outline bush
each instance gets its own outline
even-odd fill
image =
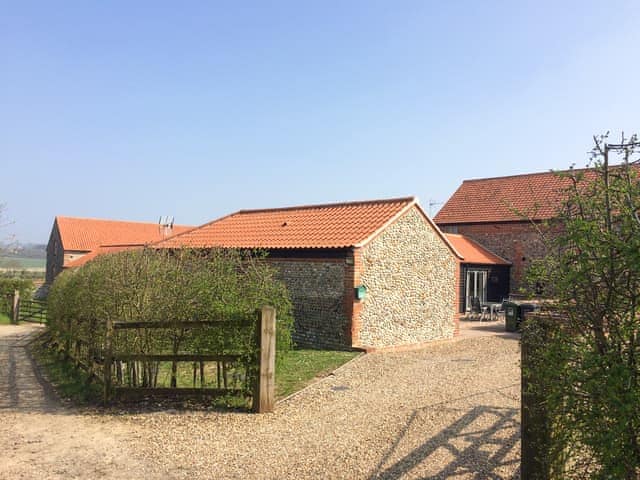
[[[0,313],[10,315],[13,304],[13,297],[15,290],[19,290],[22,298],[29,298],[34,289],[34,285],[31,280],[20,278],[6,278],[0,277]]]
[[[563,319],[562,326],[541,340],[533,336],[531,342],[537,341],[538,359],[527,374],[537,379],[542,388],[532,393],[543,399],[550,424],[549,446],[542,453],[551,469],[551,478],[630,479],[640,478],[640,250],[640,180],[638,164],[631,161],[634,148],[640,147],[636,137],[621,145],[608,145],[603,137],[595,140],[593,169],[569,173],[571,184],[558,220],[562,228],[554,240],[549,242],[546,258],[530,271],[531,283],[544,285],[548,296],[553,299],[546,307]],[[625,156],[622,165],[609,166],[609,154],[618,150]],[[526,327],[523,334],[526,338],[533,331]]]
[[[63,272],[54,282],[48,295],[48,310],[51,333],[60,345],[67,345],[79,339],[88,347],[82,355],[92,357],[102,348],[107,320],[129,322],[152,321],[244,320],[256,318],[256,310],[265,305],[274,306],[277,312],[277,352],[284,352],[290,349],[293,320],[288,292],[283,283],[276,279],[274,269],[265,262],[264,256],[258,252],[241,252],[233,250],[213,250],[209,251],[185,250],[175,251],[140,249],[100,256],[77,270]],[[250,354],[254,352],[254,328],[230,327],[220,328],[196,328],[136,329],[118,330],[113,343],[119,353],[145,354],[154,353],[201,353],[208,352]],[[143,368],[158,368],[146,364]]]

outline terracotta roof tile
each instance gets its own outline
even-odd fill
[[[569,185],[570,180],[565,177],[561,177],[552,172],[545,172],[504,177],[469,180],[465,180],[434,218],[437,224],[443,225],[455,223],[466,223],[508,221],[521,221],[522,217],[516,212],[520,212],[534,220],[543,220],[553,218],[564,196],[564,191]]]
[[[433,219],[439,225],[492,222],[523,221],[523,216],[530,220],[546,220],[555,218],[572,180],[566,175],[562,176],[557,173],[582,173],[586,181],[595,178],[595,170],[590,168],[552,172],[545,172],[481,179],[465,180]],[[630,164],[633,169],[640,174],[640,164]],[[612,165],[613,170],[621,165]]]
[[[495,254],[468,237],[457,234],[444,233],[448,240],[463,258],[461,261],[464,263],[479,264],[502,265],[511,265],[511,263]]]
[[[62,268],[70,268],[79,267],[94,259],[99,255],[127,250],[143,248],[142,245],[137,244],[135,245],[123,245],[101,246],[80,257],[65,263]]]
[[[56,221],[60,233],[63,249],[69,251],[90,251],[102,245],[141,245],[162,240],[165,236],[157,223],[149,223],[83,218],[56,216]],[[179,225],[173,225],[172,234],[181,233],[194,227]]]
[[[218,247],[235,248],[340,248],[356,246],[364,242],[411,206],[418,202],[412,197],[393,199],[257,210],[243,210],[155,244],[161,248],[195,247],[200,248]]]

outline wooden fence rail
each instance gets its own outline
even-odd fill
[[[47,306],[46,302],[35,300],[20,300],[18,322],[46,323],[47,319]]]
[[[252,410],[259,413],[272,412],[275,401],[275,335],[276,310],[271,307],[262,307],[253,321],[241,320],[219,320],[184,322],[180,321],[122,322],[107,320],[105,324],[104,337],[99,351],[91,350],[93,343],[69,333],[61,346],[66,355],[79,367],[88,372],[90,377],[99,380],[103,385],[103,399],[106,404],[114,398],[129,399],[151,396],[158,396],[175,398],[198,396],[216,397],[230,395],[252,397]],[[253,341],[250,351],[235,353],[218,352],[196,353],[131,353],[118,351],[116,336],[118,331],[136,330],[140,331],[162,329],[211,329],[228,327],[255,328],[255,333],[251,334]],[[171,362],[172,388],[150,386],[122,385],[123,363],[128,367],[138,362],[145,364]],[[196,385],[196,370],[199,365],[201,379],[199,388],[178,387],[176,379],[177,363],[193,363],[193,384]],[[241,388],[228,384],[227,371],[229,365],[236,365],[235,370],[242,369],[245,380],[252,379],[252,384]],[[204,362],[216,362],[217,376],[216,388],[204,387]]]
[[[14,291],[13,299],[11,321],[14,325],[20,322],[46,323],[47,319],[47,303],[43,301],[27,299],[21,299],[19,290]]]

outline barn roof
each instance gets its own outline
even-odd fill
[[[437,224],[442,225],[462,223],[502,222],[506,221],[522,221],[523,217],[533,220],[547,220],[555,217],[571,181],[567,176],[560,176],[554,172],[543,172],[511,176],[480,179],[465,180],[440,210],[434,219]]]
[[[69,251],[91,251],[103,245],[142,245],[159,241],[166,236],[157,223],[149,223],[98,219],[57,216],[55,220],[59,231],[63,249]],[[173,225],[172,234],[183,232],[193,227],[180,225]]]
[[[457,234],[445,233],[445,235],[449,241],[460,254],[463,257],[461,261],[464,263],[488,265],[511,265],[511,263],[482,246],[470,238],[463,235]]]
[[[362,246],[415,205],[447,245],[448,242],[435,225],[421,209],[415,197],[400,198],[268,209],[242,210],[204,225],[157,243],[153,246],[161,248],[179,248],[183,247],[206,248],[218,247],[229,248],[301,249],[330,249]]]
[[[126,250],[140,249],[144,246],[140,244],[132,244],[130,245],[115,245],[101,246],[80,257],[64,263],[63,268],[69,268],[80,267],[100,255],[108,253],[114,253]]]

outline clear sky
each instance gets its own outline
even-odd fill
[[[502,1],[325,1],[165,2],[157,1],[61,2],[1,1],[0,30],[0,202],[6,203],[5,217],[15,222],[0,234],[14,234],[19,241],[46,242],[55,215],[109,218],[157,222],[159,215],[174,215],[176,223],[199,224],[243,208],[259,208],[416,195],[428,211],[429,200],[444,202],[464,179],[515,174],[585,165],[594,132],[640,132],[640,7],[636,1]]]

